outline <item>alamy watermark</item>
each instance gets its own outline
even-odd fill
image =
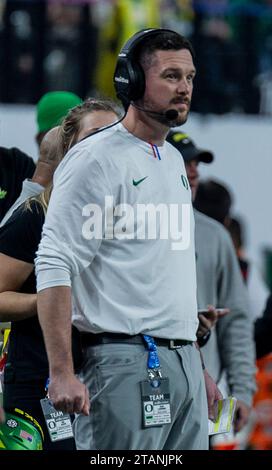
[[[191,204],[160,204],[156,205],[152,204],[136,204],[135,206],[124,203],[114,206],[114,201],[112,196],[105,196],[105,203],[103,209],[98,205],[91,203],[84,206],[81,214],[88,219],[82,225],[82,235],[86,240],[101,239],[113,240],[111,239],[126,240],[134,239],[143,240],[152,240],[156,239],[171,240],[171,246],[172,250],[185,250],[189,248],[191,235]]]

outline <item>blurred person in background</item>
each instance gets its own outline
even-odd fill
[[[46,93],[41,97],[36,106],[36,114],[37,128],[36,141],[39,147],[44,136],[49,130],[56,126],[60,125],[62,120],[67,114],[69,110],[78,105],[82,103],[81,98],[75,94],[69,91],[51,91]]]
[[[234,423],[235,432],[240,431],[247,422],[252,404],[252,399],[255,389],[254,343],[252,336],[252,320],[249,314],[247,294],[243,283],[232,242],[228,233],[222,226],[214,220],[195,210],[195,230],[198,308],[202,309],[211,304],[217,307],[228,308],[231,312],[224,317],[219,319],[207,342],[202,348],[203,358],[211,375],[225,395],[230,393],[238,399],[237,404]],[[210,151],[197,148],[187,133],[182,132],[173,132],[168,135],[167,140],[178,149],[184,159],[188,178],[191,187],[193,200],[195,199],[199,184],[199,173],[198,166],[200,162],[211,163],[214,157]],[[223,206],[228,207],[230,201],[227,197]]]
[[[224,17],[219,15],[200,14],[196,10],[196,18],[194,31],[192,36],[192,40],[196,51],[198,73],[196,77],[195,92],[192,108],[195,112],[206,113],[223,114],[233,110],[239,101],[240,85],[239,74],[241,66],[239,42],[235,42],[230,26]]]
[[[195,209],[199,211],[216,220],[227,227],[230,215],[230,211],[232,204],[232,197],[229,190],[222,184],[218,181],[209,179],[204,181],[200,181],[198,184],[197,190],[195,195],[194,204]]]
[[[7,356],[4,371],[4,383],[3,400],[4,408],[7,412],[11,412],[17,408],[22,410],[33,418],[37,420],[44,429],[44,449],[58,448],[59,444],[51,445],[49,437],[43,423],[39,400],[45,396],[45,385],[48,374],[46,370],[46,355],[43,344],[42,336],[37,319],[36,310],[35,277],[31,261],[37,249],[44,216],[43,211],[33,205],[28,210],[23,206],[18,208],[0,230],[0,321],[11,322],[11,331],[9,337]],[[51,146],[47,149],[60,156],[57,138],[58,128],[53,128],[45,138]],[[60,444],[61,448],[70,448],[65,441],[64,447]]]
[[[2,227],[10,217],[15,210],[28,198],[37,194],[41,193],[51,180],[54,171],[58,162],[59,157],[57,153],[50,152],[51,140],[50,135],[41,143],[43,138],[48,131],[58,125],[71,108],[83,101],[76,95],[68,91],[55,91],[44,94],[37,103],[36,110],[36,116],[37,128],[36,141],[39,147],[39,156],[36,166],[31,158],[24,154],[19,149],[6,149],[0,148],[0,182],[3,183],[3,190],[0,186],[0,227]],[[1,340],[3,330],[8,328],[8,324],[1,324],[0,338]]]
[[[37,128],[36,141],[39,147],[39,157],[35,167],[33,163],[34,172],[30,176],[25,175],[22,181],[23,184],[16,196],[13,200],[13,204],[6,213],[1,222],[0,227],[3,226],[15,210],[28,198],[42,192],[51,180],[54,171],[58,163],[59,156],[50,151],[51,141],[50,134],[45,140],[44,137],[49,130],[59,125],[70,109],[83,102],[76,94],[66,91],[49,92],[42,96],[38,102],[36,108],[36,114]]]
[[[45,437],[44,450],[65,450],[74,449],[74,443],[72,439],[51,443],[44,421],[40,404],[40,399],[45,397],[45,384],[49,375],[47,357],[37,314],[36,283],[34,271],[34,260],[40,239],[43,224],[51,192],[51,185],[43,193],[33,198],[28,199],[25,205],[19,207],[12,215],[0,231],[0,321],[11,321],[11,330],[9,342],[7,361],[4,372],[4,408],[9,412],[18,407],[37,420],[43,429]],[[99,100],[89,100],[70,110],[61,127],[52,128],[45,136],[48,155],[50,160],[50,153],[54,154],[55,168],[68,150],[79,141],[102,126],[108,125],[117,119],[116,111],[111,103]],[[81,357],[79,350],[79,341],[76,330],[73,329],[74,363],[76,369],[79,364]],[[52,167],[51,181],[54,172]]]
[[[229,217],[226,225],[225,225],[231,236],[234,246],[239,263],[241,272],[245,283],[247,283],[249,273],[250,265],[249,261],[246,256],[245,251],[244,232],[244,228],[241,220],[236,217]]]
[[[154,28],[160,26],[160,8],[161,0],[116,0],[113,2],[105,2],[101,8],[100,2],[93,6],[93,10],[97,19],[99,35],[99,40],[98,49],[99,51],[95,73],[95,85],[98,92],[104,96],[115,96],[113,81],[108,79],[113,75],[116,62],[116,57],[122,45],[131,36],[137,31],[146,28]]]
[[[230,190],[224,185],[218,181],[210,179],[199,182],[194,202],[195,209],[220,222],[230,233],[234,246],[244,281],[247,282],[249,271],[249,261],[245,258],[244,239],[244,232],[242,228],[242,224],[238,219],[231,216],[231,208],[233,203],[233,199]]]
[[[229,232],[232,238],[240,268],[243,278],[247,285],[249,300],[250,313],[254,319],[258,318],[255,325],[255,337],[258,356],[263,347],[266,352],[270,347],[270,340],[267,341],[266,328],[270,323],[270,300],[269,302],[270,291],[258,270],[255,262],[249,261],[245,254],[245,243],[244,230],[241,221],[232,217],[231,212],[232,202],[232,195],[226,185],[211,179],[199,182],[194,204],[195,208],[202,213],[220,222]],[[263,345],[261,338],[261,332],[264,332]],[[263,306],[267,303],[266,307]]]

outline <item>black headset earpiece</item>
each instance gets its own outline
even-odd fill
[[[145,78],[143,70],[141,66],[136,62],[128,56],[129,57],[119,57],[118,60],[114,75],[114,83],[117,96],[126,108],[130,102],[138,99],[144,94],[145,88]]]
[[[157,35],[164,32],[168,32],[171,30],[159,28],[149,29],[142,30],[133,35],[125,44],[119,53],[114,74],[114,84],[117,96],[123,104],[126,110],[127,109],[131,101],[135,101],[143,96],[145,89],[145,79],[144,72],[141,66],[135,58],[135,51],[136,49],[142,41],[149,37]]]

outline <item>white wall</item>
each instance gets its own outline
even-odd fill
[[[16,146],[36,160],[38,155],[38,148],[35,142],[35,135],[37,131],[35,117],[35,106],[11,105],[6,105],[0,104],[0,145],[8,147]]]
[[[261,250],[263,246],[272,246],[272,212],[271,208],[272,202],[272,145],[271,140],[272,122],[271,118],[231,115],[202,117],[197,115],[191,114],[186,125],[182,126],[183,131],[188,132],[198,146],[212,150],[215,154],[215,162],[210,165],[201,164],[200,170],[202,177],[216,177],[226,183],[233,193],[235,202],[235,212],[243,216],[246,223],[248,244],[247,251],[251,259],[261,264]],[[30,155],[37,159],[37,147],[34,141],[34,136],[36,131],[35,110],[33,106],[2,106],[0,108],[0,146],[17,146]]]
[[[272,199],[272,187],[271,183],[272,173],[272,144],[271,140],[272,120],[259,117],[245,117],[228,115],[226,116],[209,116],[205,117],[191,116],[184,128],[199,146],[212,150],[215,155],[215,161],[210,165],[201,164],[200,169],[201,176],[218,178],[225,182],[232,191],[234,196],[234,210],[244,216],[248,225],[249,253],[257,251],[264,245],[269,244],[272,248],[272,213],[271,209]]]

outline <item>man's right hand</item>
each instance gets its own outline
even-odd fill
[[[89,415],[90,409],[90,404],[89,393],[87,387],[78,380],[74,374],[67,375],[63,376],[61,374],[55,377],[50,378],[50,382],[48,390],[50,400],[51,400],[55,408],[63,412],[71,414],[76,413],[80,414]]]
[[[223,398],[223,397],[220,391],[215,382],[209,374],[205,368],[204,372],[204,376],[206,392],[207,397],[208,409],[208,416],[213,422],[215,419],[215,405],[217,401]]]
[[[231,311],[227,308],[223,308],[219,309],[215,307],[212,305],[208,305],[207,309],[201,310],[198,311],[199,326],[198,327],[197,333],[196,333],[198,338],[200,338],[204,336],[214,327],[218,320],[230,312]]]

